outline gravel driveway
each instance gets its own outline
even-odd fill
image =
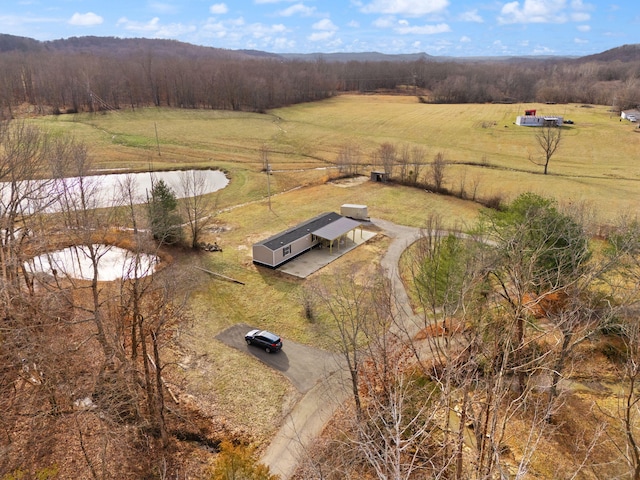
[[[268,353],[256,346],[250,346],[246,344],[244,337],[246,333],[255,328],[261,328],[257,326],[253,326],[241,323],[233,326],[218,334],[215,338],[223,343],[255,357],[270,367],[283,373],[291,382],[300,393],[306,393],[319,382],[341,368],[340,366],[344,361],[340,355],[333,354],[319,349],[294,342],[282,337],[283,347],[281,351],[274,353]]]

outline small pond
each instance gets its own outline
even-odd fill
[[[145,203],[152,187],[152,182],[163,180],[173,191],[177,198],[186,197],[183,185],[188,181],[190,185],[198,185],[186,191],[200,195],[216,192],[226,187],[229,181],[224,172],[217,170],[176,170],[139,173],[127,173],[96,175],[87,176],[82,178],[85,195],[89,193],[88,204],[89,208],[102,208],[129,203],[124,199],[123,190],[123,185],[130,181],[133,200],[135,204]],[[55,200],[67,191],[66,199],[79,199],[80,195],[80,177],[68,177],[63,179],[51,180],[38,180],[19,182],[18,186],[22,192],[19,197],[27,196],[25,203],[25,210],[43,210],[47,212],[59,211],[60,206]],[[0,182],[0,198],[6,202],[10,197],[11,184],[7,182]]]
[[[108,196],[116,194],[127,179],[130,178],[134,183],[138,197],[138,203],[144,203],[146,200],[146,194],[151,191],[152,183],[161,180],[165,182],[174,192],[177,198],[183,198],[183,181],[186,177],[193,183],[194,179],[202,185],[198,189],[198,194],[206,194],[215,192],[224,188],[228,185],[229,180],[223,172],[219,170],[178,170],[174,171],[162,171],[139,173],[135,173],[109,174],[85,177],[90,181],[99,185],[99,190]]]
[[[98,281],[111,281],[119,279],[126,279],[141,278],[153,273],[159,260],[155,255],[140,254],[136,263],[136,256],[132,251],[111,245],[95,244],[93,247],[95,254],[98,259]],[[94,271],[89,248],[85,246],[74,246],[35,257],[26,263],[26,268],[32,273],[45,273],[69,278],[89,280],[93,279]]]

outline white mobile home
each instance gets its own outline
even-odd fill
[[[335,241],[361,226],[361,223],[333,212],[328,212],[320,215],[298,225],[257,243],[253,245],[253,263],[275,268],[300,255],[320,244],[326,244],[329,248],[333,247]]]
[[[550,125],[559,127],[563,125],[563,117],[557,116],[543,116],[523,115],[516,117],[516,125],[523,126],[527,126],[540,127]]]

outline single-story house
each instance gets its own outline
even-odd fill
[[[621,112],[621,119],[625,119],[634,122],[640,121],[640,110],[634,109],[630,109],[632,110],[626,110]]]
[[[337,240],[339,244],[340,239],[357,228],[362,227],[361,223],[333,212],[327,212],[257,243],[253,245],[253,263],[275,268],[317,246],[326,246],[331,250]]]
[[[540,127],[548,125],[551,125],[559,127],[563,125],[563,117],[559,116],[540,116],[528,114],[523,115],[516,117],[516,125],[523,126],[529,126]]]

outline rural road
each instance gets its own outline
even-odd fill
[[[261,458],[261,462],[269,467],[272,473],[280,476],[281,480],[290,479],[300,461],[304,458],[306,450],[311,446],[315,438],[321,434],[323,428],[332,417],[336,410],[351,395],[349,371],[345,368],[337,368],[336,358],[329,360],[321,356],[325,363],[313,362],[315,365],[305,386],[309,386],[312,380],[315,384],[305,392],[302,398],[285,418],[281,427],[275,435]],[[386,274],[391,280],[398,304],[403,311],[397,312],[405,318],[413,317],[409,307],[409,300],[397,270],[398,262],[403,251],[420,237],[420,229],[403,226],[379,219],[372,219],[371,223],[379,227],[392,241],[381,262]],[[288,351],[289,358],[294,355],[290,352],[291,341],[283,347]],[[326,367],[333,363],[334,371]],[[311,347],[298,346],[306,350]],[[294,362],[288,362],[292,369]],[[242,340],[244,332],[239,338]]]

